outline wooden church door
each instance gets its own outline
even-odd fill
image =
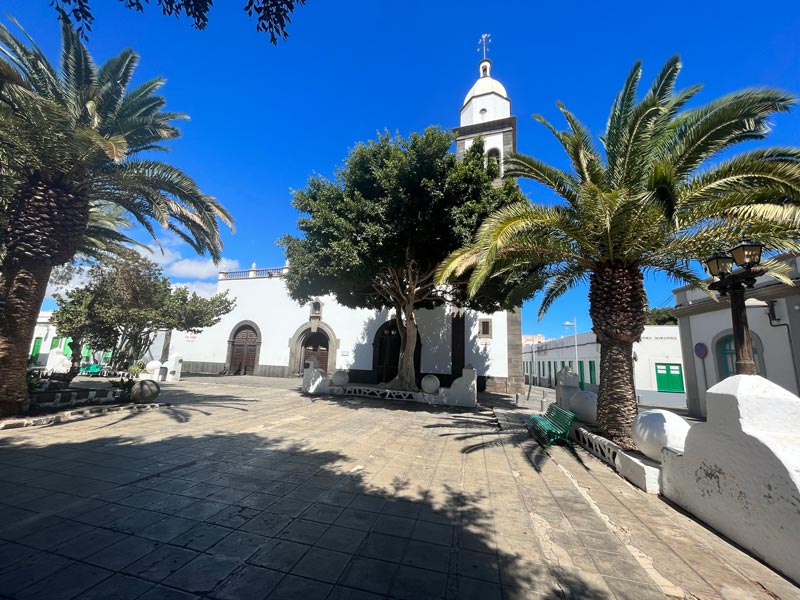
[[[231,359],[231,373],[235,375],[240,375],[253,374],[255,365],[257,342],[257,335],[254,329],[248,326],[239,329],[234,338]]]

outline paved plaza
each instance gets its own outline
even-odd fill
[[[800,598],[800,589],[661,500],[632,487],[588,454],[556,446],[544,451],[528,436],[522,424],[526,411],[503,398],[486,398],[478,410],[457,410],[372,400],[303,397],[297,379],[195,378],[165,386],[160,399],[173,405],[158,411],[111,415],[46,427],[0,431],[0,483],[2,487],[0,531],[0,597],[23,600],[94,599],[188,600],[194,598],[233,599],[462,599],[573,598],[646,600],[660,598],[770,600]]]

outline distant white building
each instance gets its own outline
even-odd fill
[[[780,258],[790,267],[790,277],[796,282],[794,286],[785,285],[769,277],[761,277],[753,289],[746,292],[746,311],[751,333],[755,364],[759,374],[795,394],[800,394],[800,286],[800,257],[787,255]],[[685,286],[673,291],[676,303],[673,313],[678,317],[682,344],[687,388],[687,401],[690,414],[697,416],[706,416],[706,390],[718,382],[735,373],[735,358],[730,303],[728,298],[711,297],[703,291]]]
[[[686,398],[682,364],[681,346],[678,325],[647,325],[640,342],[633,344],[634,374],[637,398],[641,404],[655,406],[686,407]],[[593,332],[577,334],[577,366],[576,362],[576,337],[571,335],[537,344],[526,344],[523,348],[523,372],[527,382],[544,387],[555,387],[557,372],[565,367],[571,367],[579,376],[581,388],[590,391],[597,391],[600,362],[600,347]]]

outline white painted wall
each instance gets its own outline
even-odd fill
[[[764,377],[794,394],[799,394],[795,373],[797,366],[793,363],[789,337],[785,327],[774,327],[770,325],[766,303],[751,298],[746,300],[747,317],[751,333],[757,335],[763,345]],[[722,335],[732,334],[730,306],[726,304],[720,306],[719,310],[688,316],[692,336],[692,348],[698,343],[704,343],[709,350],[706,359],[701,359],[694,355],[685,359],[694,361],[698,382],[701,405],[705,406],[705,390],[719,382],[721,378],[721,368],[715,340]],[[787,311],[792,309],[786,298],[777,300],[775,314],[785,322]]]
[[[263,335],[258,364],[283,366],[289,363],[290,341],[298,329],[308,327],[311,306],[297,304],[289,297],[282,277],[269,278],[225,279],[219,282],[218,291],[228,290],[231,297],[236,298],[236,308],[216,325],[206,329],[199,334],[173,333],[169,354],[179,354],[187,361],[224,363],[227,357],[228,341],[239,323],[246,320],[255,322]],[[319,297],[322,307],[322,321],[333,330],[340,344],[335,361],[335,369],[372,369],[374,337],[377,331],[390,317],[391,312],[347,308],[338,304],[332,296]],[[507,378],[506,312],[500,312],[493,315],[479,315],[467,312],[466,362],[474,364],[479,374]],[[438,307],[432,310],[421,310],[416,313],[422,345],[420,368],[424,372],[451,373],[451,352],[452,324],[449,307]],[[478,317],[493,320],[492,340],[478,340]]]
[[[460,124],[464,126],[507,118],[511,116],[510,100],[503,98],[495,93],[489,93],[484,95],[476,96],[469,100],[462,109]],[[482,114],[482,110],[487,111]]]
[[[800,398],[769,381],[757,376],[737,374],[710,388],[707,394],[708,409],[707,422],[694,425],[688,432],[683,452],[664,449],[661,473],[661,493],[668,498],[794,580],[800,583],[800,537],[798,533],[800,498],[800,434],[796,428],[800,418]]]

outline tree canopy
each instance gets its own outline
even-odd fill
[[[242,9],[251,17],[256,16],[256,30],[269,34],[271,43],[276,44],[280,38],[284,40],[288,37],[287,27],[291,21],[291,15],[296,8],[304,5],[307,0],[246,0]],[[185,16],[193,21],[193,26],[200,30],[205,29],[208,21],[208,14],[213,5],[213,0],[155,0],[165,16]],[[95,19],[91,7],[90,0],[51,0],[61,18],[70,18],[77,24],[82,34],[91,30]],[[142,12],[148,0],[119,0],[127,8]]]
[[[672,310],[668,308],[651,308],[653,307],[647,309],[645,320],[645,325],[677,325],[678,321]]]
[[[293,204],[303,215],[297,224],[302,236],[285,236],[282,240],[290,266],[286,281],[290,294],[299,301],[307,301],[317,295],[332,294],[345,306],[378,309],[393,308],[404,345],[401,351],[398,387],[414,387],[413,353],[416,337],[415,309],[434,307],[450,300],[487,311],[500,309],[509,294],[487,289],[470,299],[460,282],[438,287],[434,281],[435,268],[451,252],[471,239],[483,219],[493,211],[523,197],[514,182],[508,180],[498,187],[492,184],[499,174],[497,165],[485,160],[482,140],[477,140],[459,162],[450,150],[454,137],[447,132],[432,127],[406,138],[385,133],[376,140],[356,145],[332,181],[319,176],[312,177],[305,189],[295,192]]]
[[[55,296],[59,307],[52,316],[59,335],[88,344],[95,349],[113,349],[112,362],[119,367],[139,359],[147,352],[156,333],[162,329],[195,332],[215,324],[235,307],[235,301],[227,297],[227,292],[205,299],[181,286],[172,286],[158,265],[134,251],[128,251],[121,256],[97,264],[89,270],[87,284]]]

